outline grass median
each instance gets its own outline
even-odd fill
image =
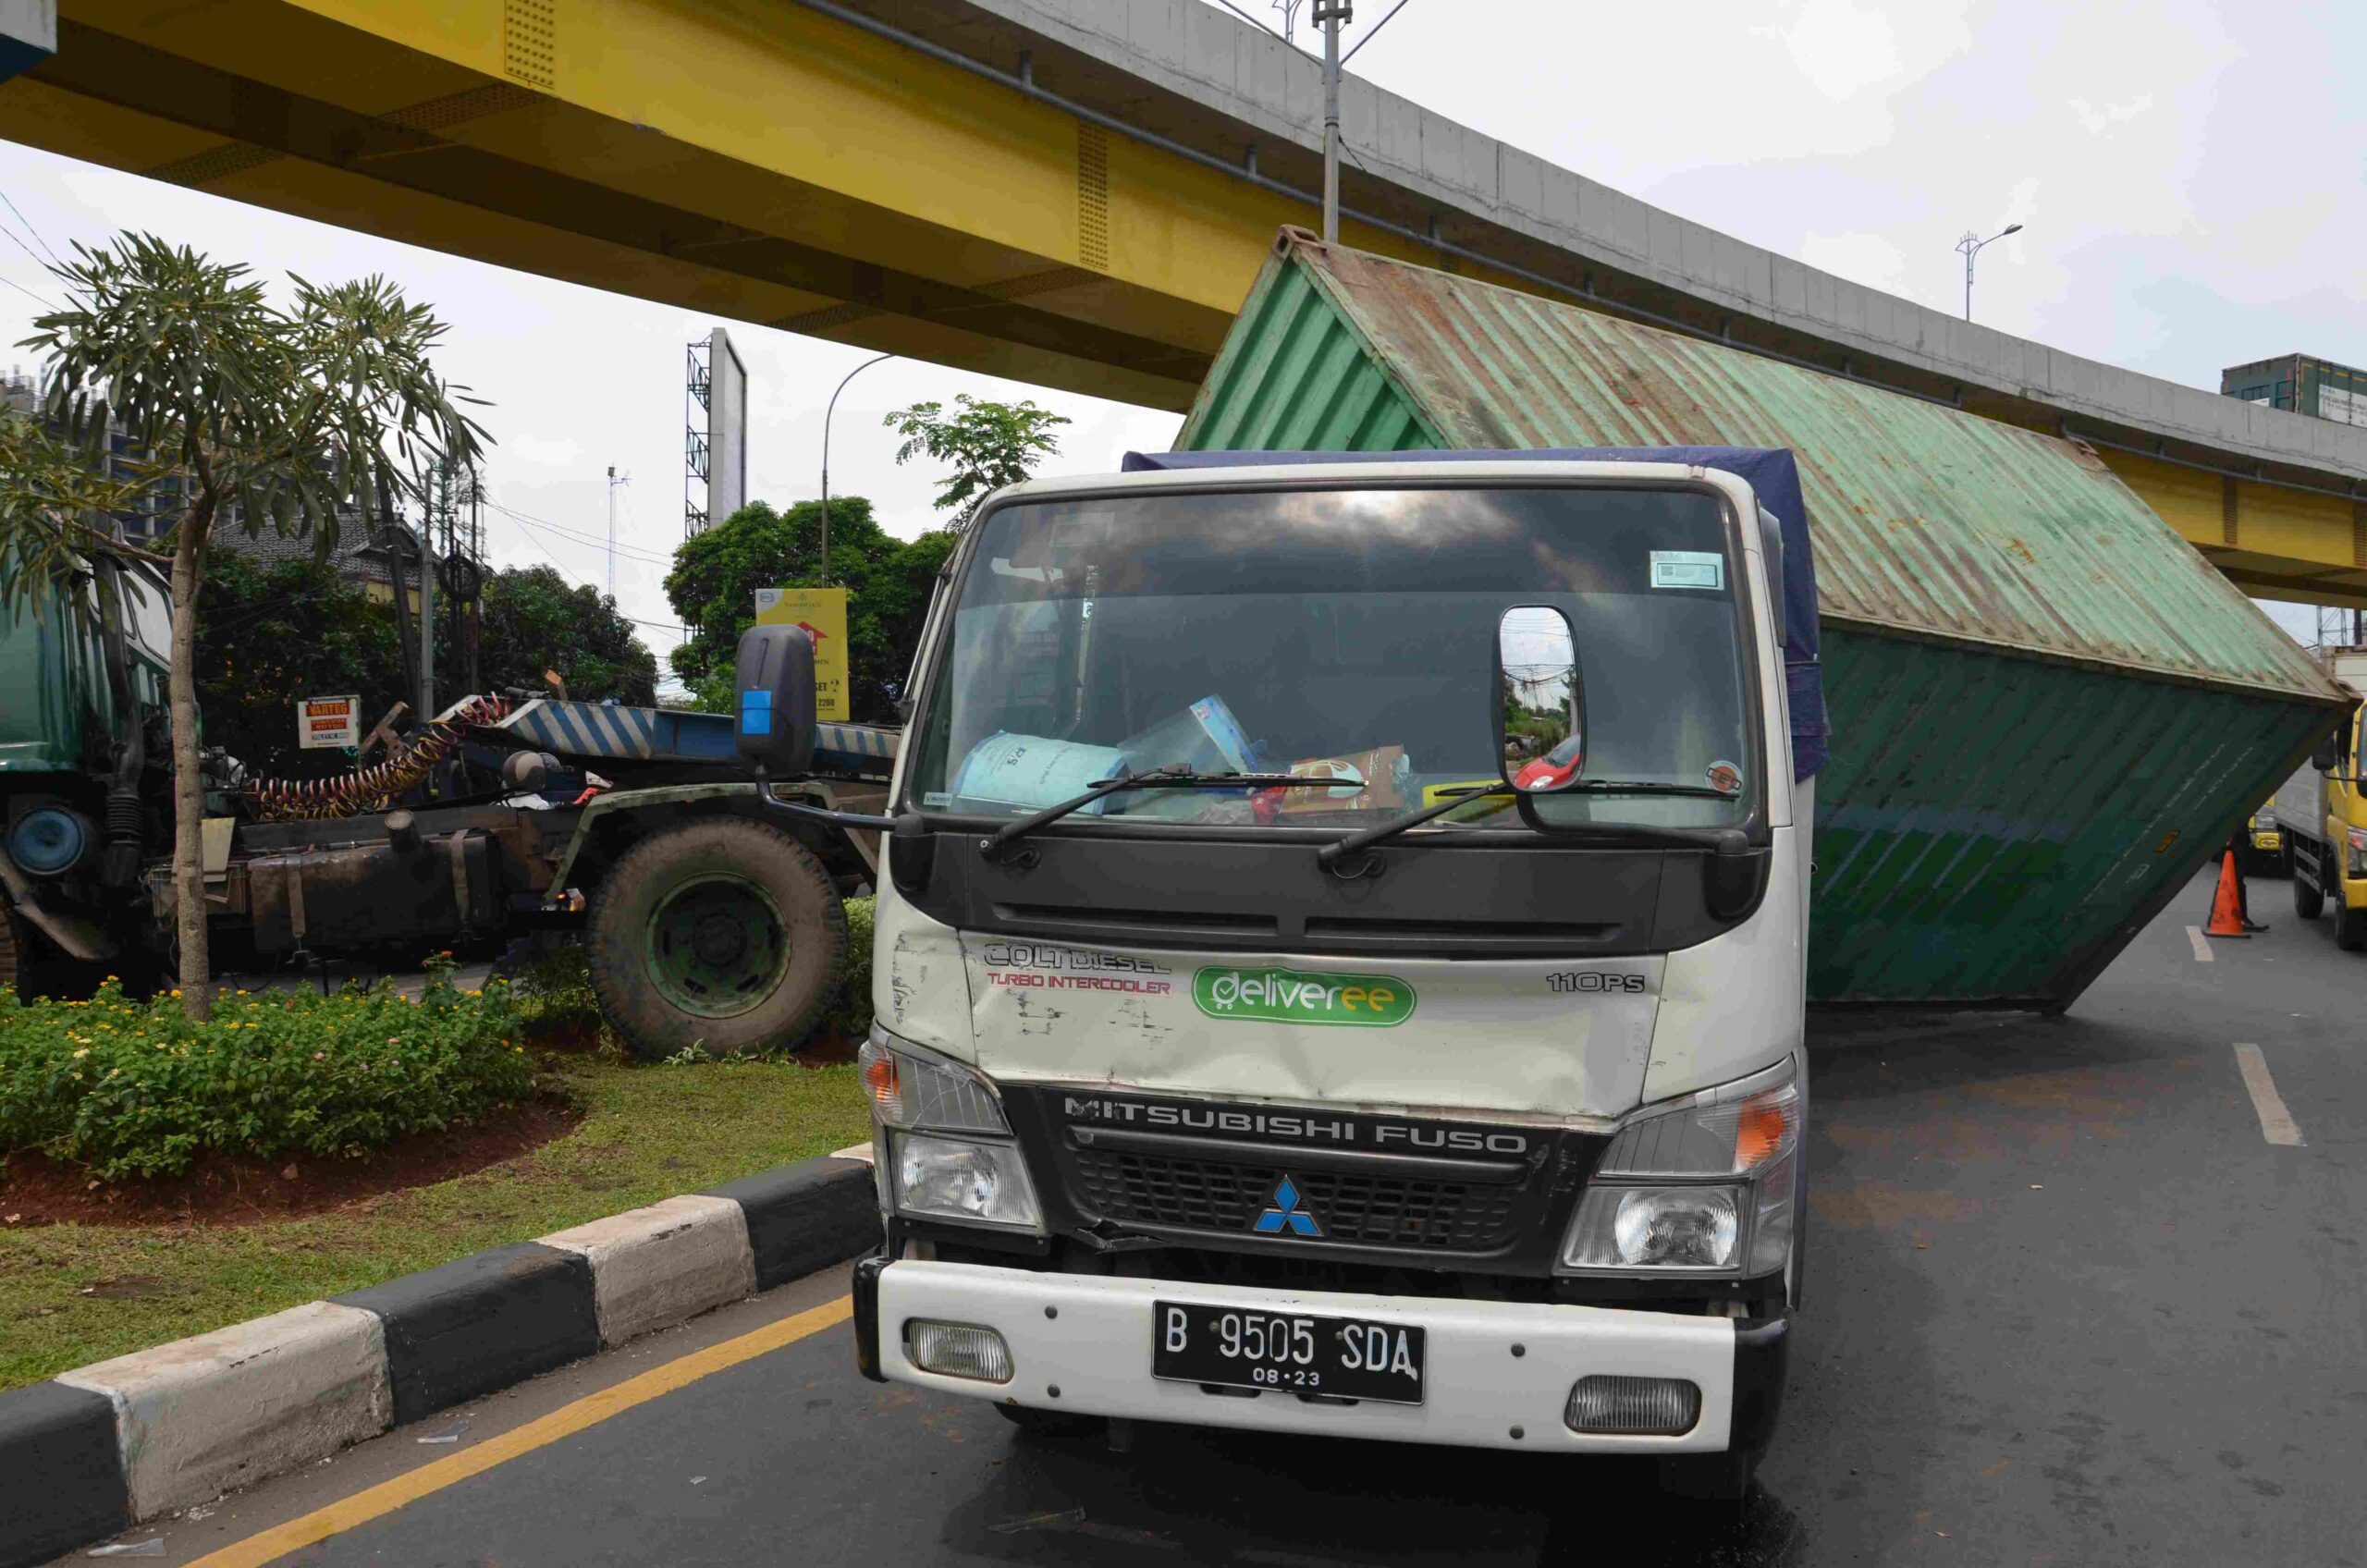
[[[149,1223],[11,1223],[0,1213],[0,1390],[38,1380],[63,1370],[286,1308],[852,1145],[868,1137],[868,1119],[852,1065],[816,1067],[780,1060],[649,1065],[626,1061],[609,1042],[585,1052],[533,1051],[538,1105],[565,1107],[571,1120],[555,1138],[448,1180],[355,1197],[320,1211],[282,1218],[185,1217]],[[526,1001],[526,1039],[591,1036],[584,1001],[566,981]],[[306,1158],[300,1177],[330,1177],[362,1166]],[[0,1212],[9,1209],[7,1181],[0,1177]]]

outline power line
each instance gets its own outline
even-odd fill
[[[500,503],[488,500],[487,505],[514,522],[557,534],[569,541],[604,551],[608,548],[606,541],[513,509]],[[671,566],[671,557],[619,545],[617,548],[620,554],[650,564]]]
[[[1397,4],[1362,36],[1341,58],[1341,66],[1343,69],[1350,60],[1402,10],[1410,0],[1399,0]]]
[[[609,547],[604,539],[516,510],[499,503],[487,501],[498,511],[517,521],[558,534],[569,540],[606,551]],[[656,564],[672,565],[670,557],[627,545],[618,545],[618,550],[622,554]]]
[[[50,271],[51,263],[44,261],[10,228],[4,225],[0,225],[0,234],[4,234],[33,261],[35,264],[45,272]]]
[[[54,312],[59,310],[58,306],[53,301],[20,284],[4,276],[0,276],[0,282],[35,300]]]
[[[580,586],[594,587],[597,586],[578,577],[546,545],[531,532],[521,519],[512,514],[506,508],[495,504],[495,508],[520,529],[521,533],[540,549],[562,576]],[[688,632],[679,624],[652,621],[627,616],[620,616],[632,624],[673,632],[679,640],[687,640]]]
[[[5,190],[0,190],[0,202],[5,202],[10,211],[48,253],[53,263],[61,266],[65,264],[35,226],[16,206]]]

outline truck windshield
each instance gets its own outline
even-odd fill
[[[1180,764],[1196,773],[1291,772],[1337,780],[1328,789],[1148,790],[1113,794],[1076,816],[1257,827],[1355,827],[1501,780],[1491,696],[1508,708],[1506,753],[1514,770],[1566,744],[1490,683],[1501,618],[1509,607],[1555,606],[1575,628],[1583,705],[1583,780],[1715,788],[1727,798],[1594,792],[1534,797],[1548,820],[1677,827],[1725,827],[1741,821],[1758,790],[1736,582],[1721,499],[1696,490],[1556,486],[1125,494],[1005,506],[982,519],[922,715],[907,800],[925,812],[1018,815],[1072,797],[1099,779]],[[1434,828],[1518,827],[1510,802],[1500,793],[1448,814]]]

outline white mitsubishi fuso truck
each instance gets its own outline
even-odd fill
[[[1024,1428],[1139,1419],[1495,1449],[1659,1455],[1673,1490],[1738,1497],[1774,1427],[1800,1281],[1807,1095],[1803,1029],[1809,811],[1786,722],[1783,531],[1744,478],[1691,462],[1487,460],[1258,463],[1030,483],[999,492],[967,527],[924,636],[876,916],[875,1028],[863,1052],[886,1238],[857,1276],[858,1358],[868,1377],[987,1401]]]

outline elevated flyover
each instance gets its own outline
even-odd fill
[[[60,0],[55,56],[0,86],[0,136],[239,200],[684,308],[1155,407],[1184,408],[1280,226],[1307,221],[1318,184],[1320,80],[1308,56],[1196,0]],[[1646,320],[2084,440],[2236,582],[2264,595],[2367,606],[2367,431],[2250,405],[2075,357],[1851,284],[1674,216],[1352,79],[1343,95],[1345,242]]]

